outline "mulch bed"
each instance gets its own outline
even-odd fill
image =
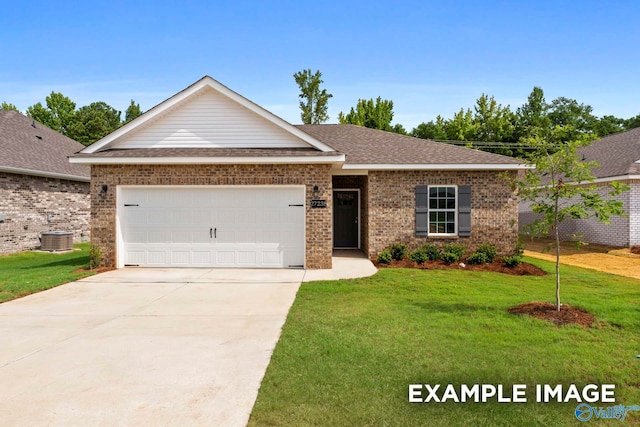
[[[640,254],[640,246],[634,246],[630,248],[630,252],[634,254]]]
[[[510,313],[518,315],[528,315],[540,319],[549,321],[559,326],[570,324],[577,324],[586,327],[591,327],[595,320],[593,315],[582,309],[565,304],[561,305],[561,309],[558,313],[554,304],[543,302],[530,302],[508,309]]]
[[[432,269],[448,269],[478,271],[487,271],[519,276],[527,275],[528,276],[543,276],[547,274],[545,271],[534,265],[522,261],[519,266],[511,268],[506,266],[503,262],[499,261],[480,265],[473,265],[465,263],[465,267],[460,266],[460,263],[445,264],[443,261],[428,261],[420,265],[408,259],[400,261],[393,261],[389,264],[378,264],[375,260],[374,263],[378,268],[411,268],[431,270]]]

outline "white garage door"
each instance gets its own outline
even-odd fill
[[[123,259],[119,259],[121,265],[184,267],[233,267],[282,268],[303,266],[305,254],[304,240],[305,214],[304,187],[235,187],[123,187],[119,189],[118,208],[121,241],[119,245]]]

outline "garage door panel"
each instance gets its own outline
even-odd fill
[[[304,188],[239,187],[205,187],[201,188],[185,187],[122,188],[120,202],[138,206],[122,207],[119,220],[123,238],[124,260],[126,264],[145,266],[209,266],[232,267],[283,267],[304,265],[304,207],[289,207],[289,204],[304,204]]]

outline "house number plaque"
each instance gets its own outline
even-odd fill
[[[318,199],[312,199],[311,202],[311,208],[326,208],[327,206],[327,202],[326,200]]]

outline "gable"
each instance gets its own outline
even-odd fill
[[[82,150],[80,154],[85,155],[113,149],[194,148],[304,148],[326,152],[331,152],[335,150],[280,118],[209,77],[205,76],[190,86],[159,104],[127,124]]]
[[[310,148],[309,144],[244,107],[206,86],[192,97],[185,100],[141,127],[115,141],[108,147],[114,149],[145,148]]]

